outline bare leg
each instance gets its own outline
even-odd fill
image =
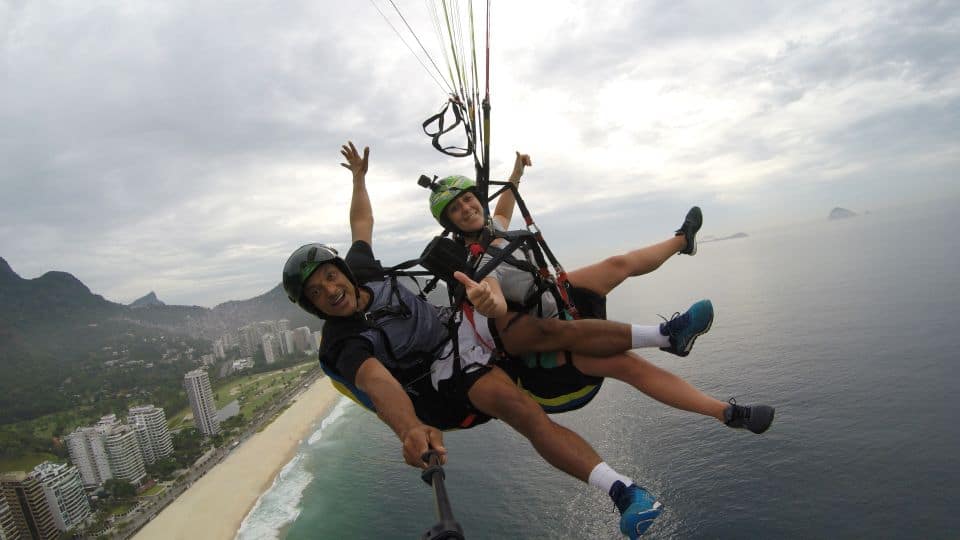
[[[724,411],[730,404],[708,396],[683,379],[653,364],[633,352],[628,352],[605,358],[574,355],[573,363],[580,371],[588,375],[615,378],[631,385],[650,397],[672,407],[713,417],[722,422],[724,421]]]
[[[556,319],[541,319],[534,316],[525,314],[510,322],[517,315],[509,312],[507,316],[496,319],[495,324],[506,349],[510,354],[517,355],[538,352],[548,352],[566,350],[587,355],[604,357],[614,355],[631,349],[633,344],[630,324],[596,319],[564,320]]]
[[[486,414],[499,418],[529,440],[535,449],[547,462],[564,472],[584,482],[588,481],[590,473],[602,460],[590,445],[576,433],[551,421],[533,399],[521,391],[501,369],[495,367],[491,372],[480,378],[469,390],[468,397],[475,407]]]
[[[627,278],[646,274],[657,269],[667,260],[686,246],[685,236],[679,235],[659,243],[608,258],[598,263],[574,270],[568,273],[568,277],[571,283],[594,292],[605,297],[610,291],[621,283]]]

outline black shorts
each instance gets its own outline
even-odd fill
[[[414,383],[412,388],[408,387],[407,392],[413,402],[417,416],[424,423],[442,430],[467,429],[488,421],[492,418],[477,410],[470,402],[468,396],[469,390],[477,380],[491,370],[493,366],[480,366],[470,372],[460,375],[460,380],[448,379],[439,382],[439,390],[434,389],[428,376]]]
[[[509,362],[505,362],[500,366],[548,413],[566,412],[582,407],[591,401],[599,391],[604,379],[582,373],[573,364],[569,350],[555,353],[540,353],[531,355],[534,361],[529,358],[510,358]],[[587,289],[572,287],[570,291],[571,299],[578,311],[581,318],[606,319],[606,298]],[[562,354],[567,362],[558,366],[555,358]]]

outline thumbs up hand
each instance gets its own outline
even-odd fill
[[[467,297],[470,302],[479,313],[489,318],[493,319],[501,317],[507,313],[507,309],[506,302],[496,281],[486,278],[480,283],[475,282],[465,274],[461,272],[454,272],[454,278],[465,286]]]

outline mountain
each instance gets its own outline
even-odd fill
[[[210,341],[250,323],[267,320],[289,319],[291,328],[308,325],[313,331],[322,327],[321,321],[309,315],[287,299],[280,285],[253,299],[229,302],[213,307],[165,305],[152,292],[128,306],[106,300],[69,273],[52,270],[35,279],[22,279],[4,259],[0,258],[0,344],[0,424],[63,409],[67,385],[77,386],[79,380],[86,380],[96,388],[98,377],[108,384],[106,377],[127,377],[125,384],[140,385],[127,368],[110,368],[109,360],[115,357],[120,346],[131,352],[148,347],[153,353],[139,357],[160,357],[164,349],[194,350],[194,359],[212,350]]]
[[[840,207],[836,207],[832,209],[828,217],[829,220],[845,219],[848,218],[856,217],[858,214],[850,210]]]
[[[129,304],[129,308],[141,308],[149,306],[162,306],[167,305],[158,299],[155,292],[151,291],[151,292]]]
[[[71,274],[57,271],[50,271],[37,278],[26,280],[16,274],[5,260],[0,257],[0,305],[5,306],[0,312],[0,322],[13,328],[27,329],[33,325],[45,326],[72,321],[82,321],[87,324],[93,321],[116,316],[122,313],[124,306],[105,300],[102,296],[94,294],[79,280]]]

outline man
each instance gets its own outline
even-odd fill
[[[502,369],[493,364],[493,341],[483,317],[505,315],[505,300],[485,283],[478,284],[462,274],[457,275],[476,311],[474,324],[461,324],[453,337],[440,310],[385,276],[372,248],[373,213],[365,185],[369,148],[361,156],[351,142],[341,148],[347,163],[341,164],[353,172],[353,192],[350,211],[352,246],[344,258],[323,244],[308,244],[296,250],[284,265],[283,280],[288,297],[307,311],[326,320],[319,361],[338,387],[376,412],[401,440],[405,462],[416,467],[426,467],[420,457],[429,449],[437,450],[443,463],[447,460],[441,430],[471,427],[497,417],[525,436],[546,461],[563,471],[608,493],[621,513],[620,530],[633,539],[643,533],[661,512],[661,505],[650,493],[607,465],[587,442],[574,432],[553,422],[533,399],[519,389]],[[596,320],[562,321],[545,319],[537,332],[544,352],[569,348],[575,343],[595,343],[595,355],[614,354],[633,347],[630,325]]]

